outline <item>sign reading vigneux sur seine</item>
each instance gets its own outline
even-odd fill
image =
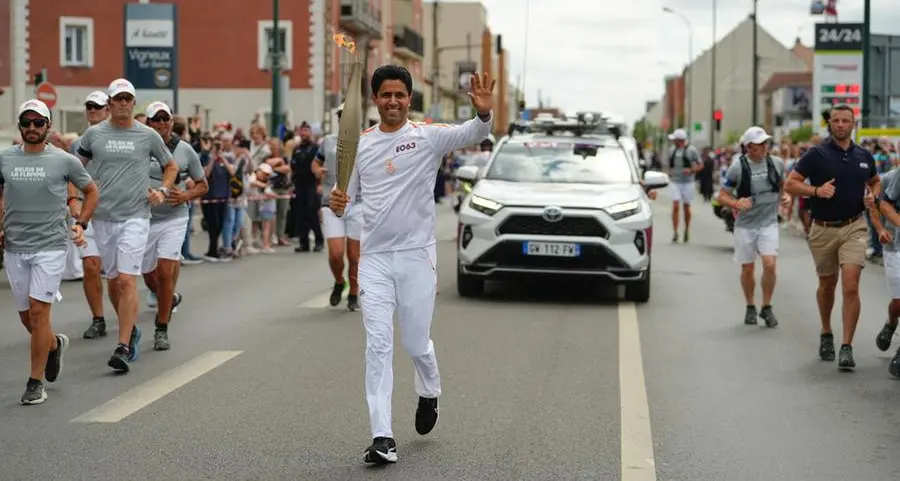
[[[142,107],[153,101],[164,101],[177,111],[177,87],[178,78],[177,45],[177,10],[174,4],[145,4],[127,3],[125,7],[125,25],[124,29],[125,55],[125,77],[133,83],[137,92],[137,106]]]

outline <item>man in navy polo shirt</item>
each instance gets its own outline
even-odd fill
[[[859,281],[862,270],[866,263],[866,250],[868,239],[868,229],[863,214],[867,208],[872,210],[873,218],[881,218],[874,209],[874,199],[881,194],[881,186],[872,155],[852,141],[851,135],[855,125],[854,113],[850,107],[841,104],[831,110],[828,126],[830,137],[807,151],[800,159],[785,184],[785,191],[790,194],[809,197],[812,223],[808,241],[819,279],[817,300],[822,328],[820,339],[819,357],[826,362],[835,360],[834,340],[831,328],[831,317],[839,273],[843,296],[843,336],[838,362],[838,369],[850,370],[856,367],[851,346],[860,312]],[[879,221],[875,227],[881,237],[887,233]],[[804,184],[807,178],[811,184]]]

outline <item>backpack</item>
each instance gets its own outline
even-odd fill
[[[687,144],[683,149],[684,151],[682,156],[683,164],[683,168],[691,168],[692,164],[691,160],[688,155],[689,150]],[[676,155],[679,149],[675,147],[672,151],[669,161],[669,167],[673,169],[675,168],[675,161]]]
[[[741,174],[740,181],[736,189],[737,194],[737,198],[752,197],[751,182],[750,180],[752,175],[750,171],[750,165],[745,155],[741,155],[739,159],[741,167]],[[776,169],[771,157],[766,155],[767,175],[772,188],[772,192],[777,193],[781,190],[783,179]]]
[[[229,185],[231,193],[231,198],[238,198],[244,193],[244,186],[243,171],[247,160],[242,157],[234,174],[229,179]]]

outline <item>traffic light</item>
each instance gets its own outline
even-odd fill
[[[713,116],[716,124],[715,129],[718,132],[722,131],[721,130],[721,122],[723,118],[723,114],[722,111],[717,109],[716,111],[715,109]]]
[[[33,79],[33,83],[35,87],[36,87],[45,81],[45,75],[43,70],[40,71],[34,74]]]

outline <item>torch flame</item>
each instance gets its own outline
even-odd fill
[[[351,54],[355,53],[356,45],[354,39],[350,36],[346,34],[342,33],[336,33],[332,35],[333,42],[340,48],[344,48],[348,50]]]

